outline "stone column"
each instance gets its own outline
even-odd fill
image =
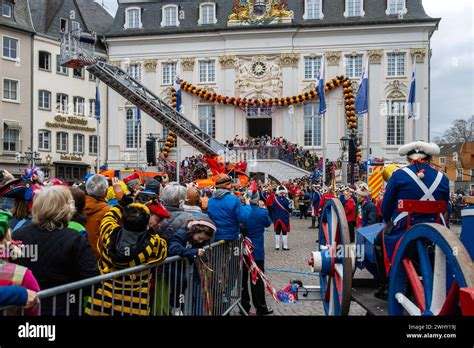
[[[383,150],[385,139],[385,119],[382,114],[385,98],[381,82],[384,80],[384,75],[382,62],[383,56],[383,50],[372,50],[367,52],[369,61],[369,111],[368,118],[365,122],[367,128],[364,134],[364,143],[366,147],[363,157],[364,161],[367,157],[367,151],[371,150],[370,157],[379,157],[383,156]],[[366,143],[367,139],[366,133],[370,131],[369,138],[370,145]]]
[[[290,97],[298,94],[298,80],[296,77],[298,72],[297,67],[298,69],[299,54],[289,53],[283,53],[280,57],[280,65],[281,67],[283,84],[282,97]],[[281,107],[281,115],[276,115],[279,119],[274,118],[273,122],[274,126],[273,128],[280,130],[279,134],[273,134],[273,136],[282,136],[292,142],[296,142],[297,140],[296,132],[294,130],[296,126],[296,107],[293,107],[293,112],[287,107]]]
[[[345,128],[345,117],[343,99],[343,94],[340,86],[339,88],[326,92],[327,112],[323,120],[323,127],[324,132],[323,137],[323,147],[325,151],[326,158],[332,161],[335,160],[341,156],[340,143],[340,138],[343,136]],[[342,74],[341,58],[343,54],[339,51],[330,51],[325,53],[325,62],[326,66],[325,73],[325,80],[329,81],[337,76]]]
[[[409,122],[409,129],[414,126],[415,127],[414,131],[409,132],[407,139],[411,139],[413,141],[419,140],[428,141],[429,137],[428,131],[429,93],[429,66],[428,62],[430,57],[426,57],[427,53],[427,48],[415,48],[410,51],[412,59],[407,61],[416,63],[416,104],[415,109],[417,113],[417,119]],[[412,64],[408,69],[407,74],[409,78],[408,81],[409,85],[411,82]]]
[[[219,107],[220,113],[216,117],[216,129],[221,130],[221,134],[218,134],[219,140],[224,142],[227,140],[232,140],[236,133],[236,119],[239,109],[232,105],[222,105]],[[221,69],[220,71],[222,75],[222,81],[220,93],[226,96],[235,96],[235,92],[236,68],[238,60],[234,55],[224,55],[219,58],[219,62]]]

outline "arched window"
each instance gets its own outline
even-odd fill
[[[212,24],[216,24],[217,23],[216,12],[216,7],[215,3],[209,2],[208,3],[204,3],[200,4],[200,17],[198,23],[200,25]]]
[[[172,4],[170,5],[163,6],[162,11],[162,20],[161,25],[162,27],[175,26],[179,26],[180,23],[178,17],[178,6]]]
[[[143,27],[142,25],[141,16],[141,8],[137,7],[130,7],[125,10],[125,21],[124,28],[127,29],[139,29]]]
[[[135,107],[130,107],[132,108],[127,108],[126,115],[126,149],[136,149],[138,144],[141,149],[141,122],[137,122],[137,112]]]
[[[305,0],[305,11],[303,17],[303,19],[307,20],[308,19],[322,19],[324,18],[322,6],[322,0]]]

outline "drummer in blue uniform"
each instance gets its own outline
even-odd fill
[[[387,184],[382,205],[383,220],[388,224],[376,242],[378,270],[381,286],[376,294],[377,297],[386,297],[386,275],[390,269],[391,261],[401,237],[410,225],[427,222],[435,222],[440,218],[444,223],[444,217],[433,214],[410,214],[411,221],[408,221],[408,213],[398,211],[398,200],[441,201],[449,202],[449,180],[444,174],[431,166],[430,161],[433,155],[439,154],[440,150],[437,144],[420,141],[416,141],[403,146],[399,150],[399,155],[407,157],[409,165],[394,172]]]

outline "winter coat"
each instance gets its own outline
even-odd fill
[[[270,226],[272,222],[269,216],[267,209],[261,208],[259,206],[251,204],[253,205],[247,206],[248,212],[245,219],[244,223],[247,229],[247,236],[252,242],[255,248],[254,251],[254,258],[256,261],[265,260],[264,249],[264,236],[265,228]]]
[[[205,214],[194,211],[184,211],[184,209],[167,206],[164,208],[166,208],[170,214],[170,217],[161,221],[158,228],[158,232],[159,236],[169,242],[175,233],[182,228],[184,228],[187,222],[191,220],[194,220],[200,216],[205,216]]]
[[[344,207],[345,212],[346,216],[348,222],[355,222],[356,220],[356,205],[351,196],[349,199],[345,200]]]
[[[362,225],[363,227],[375,224],[377,221],[375,204],[373,203],[371,199],[367,199],[362,205]]]
[[[163,262],[167,256],[167,242],[152,231],[133,232],[121,227],[122,213],[120,208],[114,206],[104,217],[100,226],[100,242],[103,247],[100,250],[101,254],[98,263],[101,274],[106,274],[111,272],[144,264]],[[98,289],[89,302],[85,312],[90,315],[110,315],[114,312],[119,314],[148,316],[150,312],[149,295],[149,286],[152,276],[152,270],[148,269],[141,272],[121,277],[117,279],[104,281],[102,287]],[[114,289],[113,293],[106,289]],[[112,310],[112,303],[116,304]]]
[[[244,219],[244,213],[240,199],[234,195],[228,190],[222,189],[218,189],[208,203],[208,214],[215,224],[217,228],[215,236],[215,241],[224,240],[237,240],[239,237],[239,225]]]
[[[16,239],[21,241],[24,246],[37,246],[37,254],[35,258],[18,258],[17,263],[31,270],[37,281],[41,289],[47,289],[98,275],[97,261],[89,244],[87,239],[68,228],[58,229],[52,231],[44,230],[35,224],[31,224],[17,231],[15,235]],[[56,315],[65,315],[67,299],[65,293],[56,297]],[[41,315],[52,315],[52,298],[47,298],[42,300],[41,307]],[[70,313],[74,312],[73,306],[70,306]]]
[[[98,245],[99,235],[99,227],[102,220],[105,214],[110,210],[110,206],[103,200],[99,200],[92,196],[86,195],[85,200],[85,204],[84,213],[86,216],[86,229],[89,242],[92,249],[97,258],[99,255],[99,249]]]

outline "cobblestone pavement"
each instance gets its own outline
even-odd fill
[[[319,285],[319,280],[316,274],[311,274],[307,261],[315,247],[316,236],[317,230],[307,228],[311,225],[311,219],[303,220],[293,218],[291,221],[291,231],[289,234],[289,251],[276,251],[272,225],[265,234],[265,263],[266,273],[269,277],[275,289],[279,290],[289,283],[290,280],[301,280],[304,285]],[[270,295],[267,295],[267,302],[273,309],[275,315],[325,315],[321,301],[307,300],[301,300],[295,304],[277,304]],[[352,303],[350,315],[365,315],[365,310],[356,303]],[[305,273],[303,274],[284,272],[285,271],[291,271]]]

